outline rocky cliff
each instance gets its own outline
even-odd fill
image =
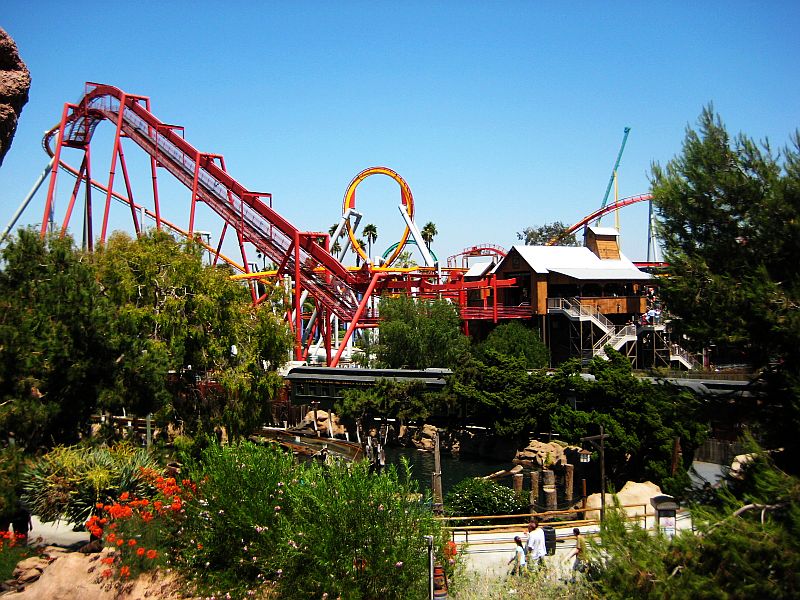
[[[30,73],[20,57],[15,41],[0,27],[0,166],[9,149],[17,126],[18,119],[23,107],[27,103],[31,80]]]

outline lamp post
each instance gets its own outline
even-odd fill
[[[600,520],[603,521],[605,514],[605,492],[606,488],[605,477],[604,450],[604,441],[609,435],[604,433],[603,425],[600,425],[600,435],[590,436],[580,438],[581,441],[590,443],[599,450],[600,454],[601,484],[601,503]],[[580,458],[583,462],[583,453]],[[585,462],[588,462],[588,458]]]

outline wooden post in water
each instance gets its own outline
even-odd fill
[[[574,465],[570,464],[565,464],[565,500],[571,503],[573,499],[573,489],[574,469]]]
[[[556,488],[553,484],[552,486],[544,485],[543,489],[545,496],[545,501],[546,507],[548,511],[553,511],[557,509],[557,493]]]
[[[434,471],[432,475],[433,509],[435,514],[441,514],[443,511],[443,500],[441,480],[441,471],[440,448],[439,434],[438,431],[434,434]]]
[[[539,471],[533,471],[530,473],[531,487],[529,498],[530,510],[528,511],[532,513],[536,512],[535,506],[538,502],[539,490]]]
[[[555,486],[555,472],[549,469],[542,470],[543,478],[543,486]]]
[[[513,476],[513,488],[516,493],[521,493],[523,489],[523,473],[515,473]]]
[[[587,505],[587,486],[586,479],[582,477],[581,483],[582,481],[582,509],[584,509],[581,515],[581,518],[584,519],[586,518],[586,514],[585,510]]]

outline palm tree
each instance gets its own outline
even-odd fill
[[[335,256],[337,256],[341,250],[341,246],[338,239],[331,241],[330,253]],[[329,235],[333,236],[339,224],[337,223],[329,227]]]
[[[368,247],[367,254],[371,261],[372,254],[371,251],[372,245],[377,239],[378,234],[377,227],[373,224],[368,224],[363,227],[362,234],[366,239]]]
[[[430,250],[430,246],[434,238],[438,233],[436,226],[433,222],[427,222],[421,231],[421,234],[427,248]]]
[[[407,268],[417,266],[417,264],[412,255],[410,251],[403,251],[397,258],[395,262],[399,267],[403,268]]]

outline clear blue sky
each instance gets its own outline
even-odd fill
[[[794,2],[440,2],[119,2],[87,3],[5,0],[0,11],[0,25],[15,39],[34,80],[11,151],[0,169],[0,224],[3,228],[48,160],[41,148],[42,132],[58,122],[64,102],[78,100],[86,80],[107,83],[152,98],[153,112],[164,122],[185,126],[187,140],[202,151],[224,154],[229,172],[250,189],[273,193],[275,208],[302,230],[325,230],[340,217],[342,196],[350,179],[367,166],[386,165],[403,175],[414,193],[419,226],[433,220],[439,232],[433,247],[440,259],[479,241],[511,247],[522,228],[556,220],[573,223],[600,206],[626,125],[632,129],[619,172],[619,197],[647,192],[650,162],[665,163],[679,151],[686,126],[695,122],[703,106],[711,101],[732,133],[741,131],[781,147],[800,123],[800,3]],[[397,240],[401,229],[396,186],[385,178],[372,178],[359,188],[358,205],[366,221],[378,225],[380,250]],[[634,260],[646,254],[646,206],[621,212],[623,251]],[[175,188],[169,196],[183,223],[188,222],[188,191]],[[44,203],[43,189],[22,219],[27,223],[40,222]],[[144,169],[135,178],[147,181]]]

